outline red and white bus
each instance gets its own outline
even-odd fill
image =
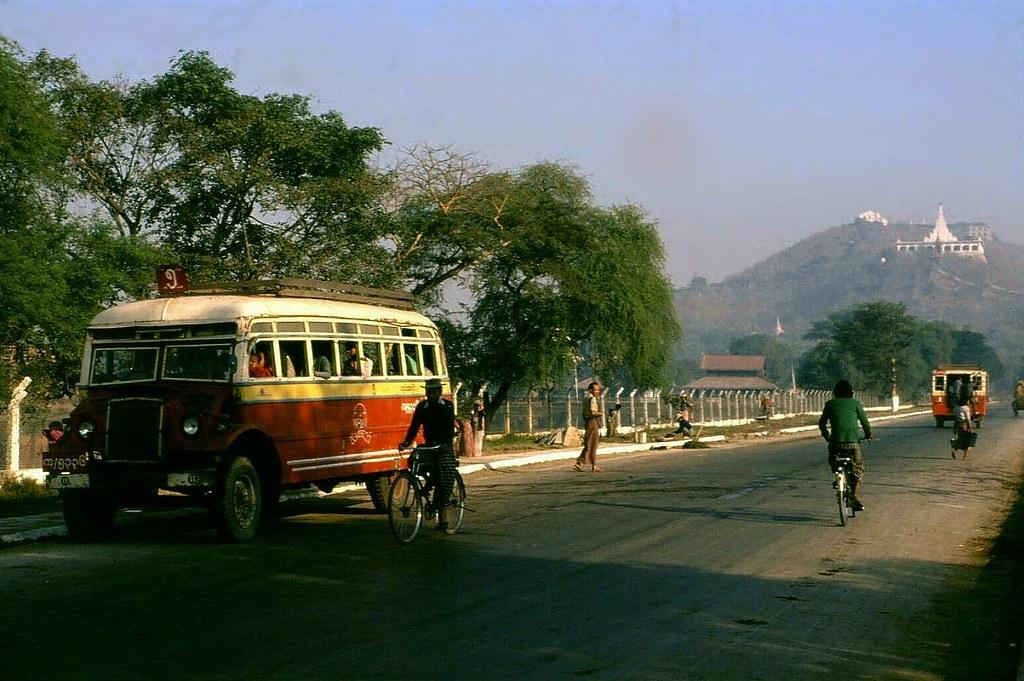
[[[972,419],[976,425],[980,425],[987,412],[989,386],[988,373],[982,366],[963,364],[950,364],[937,366],[932,372],[931,397],[932,412],[937,427],[941,428],[945,422],[954,420],[959,392],[965,393],[970,399]]]
[[[44,458],[48,486],[61,491],[66,522],[71,536],[90,539],[111,529],[117,508],[154,499],[159,489],[182,493],[211,506],[220,535],[231,542],[251,539],[283,490],[312,484],[327,491],[340,481],[364,481],[377,510],[385,510],[390,477],[407,462],[397,451],[417,402],[422,398],[424,377],[439,377],[447,383],[446,359],[437,326],[412,308],[411,294],[299,280],[282,280],[223,286],[119,305],[99,313],[88,326],[81,371],[81,400],[68,419],[66,435]]]

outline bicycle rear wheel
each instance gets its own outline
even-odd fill
[[[845,472],[840,472],[837,476],[837,484],[836,497],[838,502],[840,523],[843,527],[847,524],[848,512],[848,508],[846,504],[846,498],[848,486],[847,480]]]
[[[422,524],[423,512],[421,489],[419,482],[415,477],[406,471],[401,471],[392,483],[388,498],[388,507],[389,525],[396,540],[401,544],[408,544],[414,540]]]
[[[456,471],[455,478],[450,499],[443,510],[441,517],[443,521],[447,523],[445,531],[449,534],[455,534],[461,527],[463,522],[465,510],[465,501],[466,495],[464,483],[462,476]]]

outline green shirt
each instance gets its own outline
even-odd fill
[[[863,429],[865,437],[870,438],[871,434],[870,426],[864,410],[859,401],[853,398],[833,398],[826,402],[818,424],[821,435],[831,443],[851,442],[855,443],[859,440],[858,422]]]

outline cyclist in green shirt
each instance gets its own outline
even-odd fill
[[[860,496],[863,475],[866,469],[858,442],[859,438],[858,423],[863,430],[865,439],[871,440],[871,429],[863,407],[859,401],[854,398],[851,384],[845,379],[837,382],[833,391],[834,398],[827,401],[818,422],[818,426],[823,438],[828,442],[828,457],[830,470],[836,471],[836,453],[843,450],[852,454],[853,464],[853,479],[854,510],[861,511],[865,509]]]

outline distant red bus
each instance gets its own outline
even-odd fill
[[[438,329],[428,318],[413,310],[411,295],[299,280],[279,280],[193,292],[120,305],[99,313],[89,324],[81,370],[81,401],[70,416],[65,436],[44,458],[48,486],[61,491],[66,522],[70,535],[88,539],[111,529],[117,508],[153,500],[160,489],[184,494],[212,507],[220,535],[231,542],[251,539],[283,490],[312,484],[327,491],[340,481],[364,481],[377,510],[385,510],[390,477],[407,462],[397,451],[428,375],[447,381],[446,359]]]
[[[987,412],[989,385],[988,372],[979,365],[940,365],[932,371],[931,400],[932,411],[937,427],[941,428],[947,420],[954,420],[958,396],[950,392],[960,385],[968,386],[971,400],[973,420],[979,426]]]

